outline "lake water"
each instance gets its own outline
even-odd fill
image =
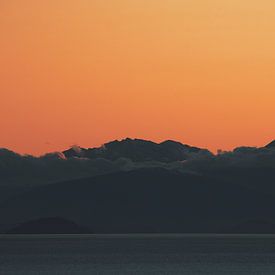
[[[69,274],[194,274],[275,274],[275,235],[117,235],[51,235],[33,236],[0,236],[0,274],[8,275],[22,274],[26,275],[39,274]]]

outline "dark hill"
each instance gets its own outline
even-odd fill
[[[92,233],[92,231],[87,228],[83,227],[82,227],[71,221],[62,218],[56,217],[52,217],[48,218],[44,218],[30,221],[22,223],[11,229],[7,231],[7,234],[85,234]]]
[[[234,225],[249,219],[273,219],[275,211],[275,205],[273,197],[250,188],[236,184],[229,183],[198,175],[173,173],[164,169],[144,169],[127,172],[123,172],[59,183],[45,186],[11,200],[0,207],[0,216],[3,224],[12,224],[40,218],[59,216],[90,227],[96,233],[165,232],[219,232],[225,228],[230,228]]]
[[[73,147],[70,149],[63,152],[63,153],[67,158],[76,157],[83,157],[91,159],[104,158],[110,160],[115,160],[121,158],[127,158],[137,162],[146,161],[153,161],[170,162],[174,161],[185,160],[191,157],[192,155],[200,153],[210,155],[212,154],[207,150],[182,144],[180,142],[170,141],[166,141],[158,144],[153,142],[140,139],[133,139],[127,138],[121,141],[113,141],[105,144],[99,148],[94,148],[86,149],[78,147]]]

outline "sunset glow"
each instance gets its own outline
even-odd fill
[[[62,150],[73,144],[89,147],[98,146],[107,141],[128,137],[148,139],[156,141],[171,139],[192,145],[207,148],[213,151],[220,148],[227,150],[240,145],[261,146],[275,138],[275,0],[195,0],[53,0],[46,1],[28,0],[0,1],[0,85],[1,101],[0,122],[1,128],[0,147],[6,147],[21,153],[40,154],[51,151]]]

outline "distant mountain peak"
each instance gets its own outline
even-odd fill
[[[172,144],[183,145],[182,143],[177,141],[171,140],[166,140],[162,142],[161,141],[160,145],[168,144]]]
[[[102,158],[110,160],[115,160],[121,158],[127,158],[135,162],[152,161],[166,162],[181,161],[190,158],[192,154],[202,153],[210,155],[211,154],[208,150],[190,146],[181,143],[177,141],[168,140],[158,143],[148,140],[128,138],[120,140],[115,140],[104,144],[98,148],[92,148],[86,149],[78,147],[73,147],[68,150],[63,152],[67,158],[76,157],[84,157],[90,159]]]
[[[82,157],[83,155],[83,151],[87,150],[83,148],[81,148],[81,147],[77,145],[73,145],[72,147],[71,145],[71,148],[63,152],[63,153],[67,158],[74,157]]]

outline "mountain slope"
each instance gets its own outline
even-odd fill
[[[40,218],[59,216],[90,227],[96,233],[163,232],[223,232],[232,226],[248,219],[256,220],[260,218],[273,219],[275,211],[275,205],[273,197],[261,193],[255,190],[236,184],[228,183],[197,175],[173,173],[163,169],[144,169],[127,172],[123,172],[95,177],[48,185],[40,188],[11,200],[0,207],[1,224],[12,224]]]
[[[275,140],[273,140],[273,141],[266,145],[264,148],[275,148]]]

